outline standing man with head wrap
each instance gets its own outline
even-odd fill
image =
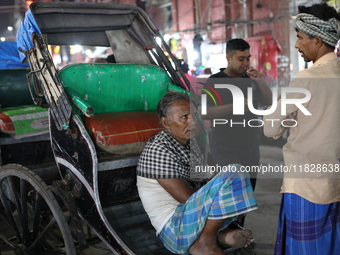
[[[340,251],[340,153],[340,63],[334,51],[335,46],[340,38],[340,16],[335,9],[325,4],[316,4],[309,7],[299,6],[299,14],[296,18],[296,27],[297,41],[295,46],[306,62],[314,62],[311,67],[298,73],[296,77],[290,82],[289,87],[297,90],[302,89],[310,91],[311,98],[300,105],[288,104],[282,110],[280,99],[273,114],[264,117],[264,131],[266,136],[276,138],[282,135],[286,126],[291,126],[287,144],[282,148],[286,167],[291,171],[285,172],[281,190],[282,198],[275,249],[275,255],[338,255]],[[302,93],[287,93],[287,98],[297,102],[306,96]],[[289,125],[287,119],[291,119],[292,125]],[[311,115],[306,114],[304,110],[308,111]],[[281,122],[285,121],[285,126]]]

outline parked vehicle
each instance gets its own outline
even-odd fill
[[[52,2],[44,3],[40,2],[31,4],[18,32],[17,43],[22,61],[28,60],[30,70],[1,71],[0,77],[20,78],[20,90],[26,90],[25,95],[14,92],[14,82],[4,89],[1,84],[0,104],[11,97],[1,109],[33,103],[47,112],[49,129],[48,133],[14,139],[12,134],[3,134],[0,140],[2,161],[0,172],[0,192],[1,198],[0,221],[10,228],[0,235],[2,250],[11,249],[17,254],[76,254],[87,247],[93,236],[88,233],[95,233],[111,250],[113,254],[130,254],[163,255],[170,254],[158,240],[137,194],[135,171],[140,152],[148,138],[158,133],[161,129],[155,113],[157,102],[168,91],[190,92],[190,85],[160,33],[143,10],[135,6],[107,4]],[[84,52],[104,49],[104,54],[113,53],[116,63],[88,63],[89,59],[77,54],[79,62],[63,66],[61,58],[55,58],[53,50],[73,48],[80,44]],[[27,157],[29,162],[20,159],[25,155],[19,150],[25,148],[32,152],[39,150],[33,146],[38,146],[42,154]],[[10,146],[19,145],[18,154],[4,148],[4,144]],[[22,97],[28,97],[32,94],[31,102],[18,103]],[[22,86],[27,74],[29,86]]]

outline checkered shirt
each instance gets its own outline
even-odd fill
[[[192,162],[190,158],[191,151],[196,151],[196,155],[198,149],[195,145],[190,151],[190,147],[195,144],[189,140],[185,146],[180,145],[165,129],[157,135],[149,139],[140,157],[137,168],[137,175],[147,178],[160,179],[164,179],[179,178],[194,182],[199,180],[190,177],[190,173]]]

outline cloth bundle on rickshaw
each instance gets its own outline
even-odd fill
[[[11,135],[15,138],[29,137],[48,132],[48,110],[49,109],[34,105],[27,83],[28,64],[23,64],[20,60],[16,42],[1,42],[0,45],[0,132]]]

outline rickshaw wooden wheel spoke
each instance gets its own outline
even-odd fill
[[[42,200],[42,198],[37,192],[36,197],[34,203],[34,210],[33,221],[34,219],[33,226],[33,234],[32,232],[33,240],[35,240],[36,239],[39,233],[40,221],[41,206]]]
[[[35,247],[35,245],[37,245],[43,238],[47,233],[53,226],[55,224],[55,220],[56,219],[52,218],[45,228],[39,233],[38,232],[38,236],[35,239],[35,240],[29,248],[31,249]]]
[[[13,193],[14,202],[15,202],[14,204],[16,208],[19,218],[20,222],[22,222],[21,205],[20,203],[18,194],[17,189],[14,184],[13,178],[10,175],[7,179],[9,186],[9,188],[12,195]]]
[[[5,237],[7,236],[5,236],[0,233],[0,239],[2,240],[13,249],[17,248],[16,247],[16,245],[12,242]]]
[[[20,165],[14,164],[9,164],[2,167],[0,171],[0,193],[1,203],[4,209],[0,221],[7,223],[11,227],[6,233],[1,233],[1,238],[8,249],[14,249],[15,253],[22,254],[36,255],[43,254],[63,254],[72,255],[77,254],[72,238],[71,232],[69,228],[64,215],[56,199],[51,191],[41,178],[32,171]]]
[[[6,197],[1,187],[0,191],[1,195],[2,206],[3,205],[6,214],[7,220],[7,221],[11,226],[12,227],[19,242],[22,242],[21,236],[16,222],[10,208],[9,200]]]
[[[28,219],[27,196],[27,189],[28,187],[27,182],[22,179],[20,181],[20,194],[21,198],[22,220],[23,238],[24,242],[26,243],[30,241],[29,236],[28,223]]]

